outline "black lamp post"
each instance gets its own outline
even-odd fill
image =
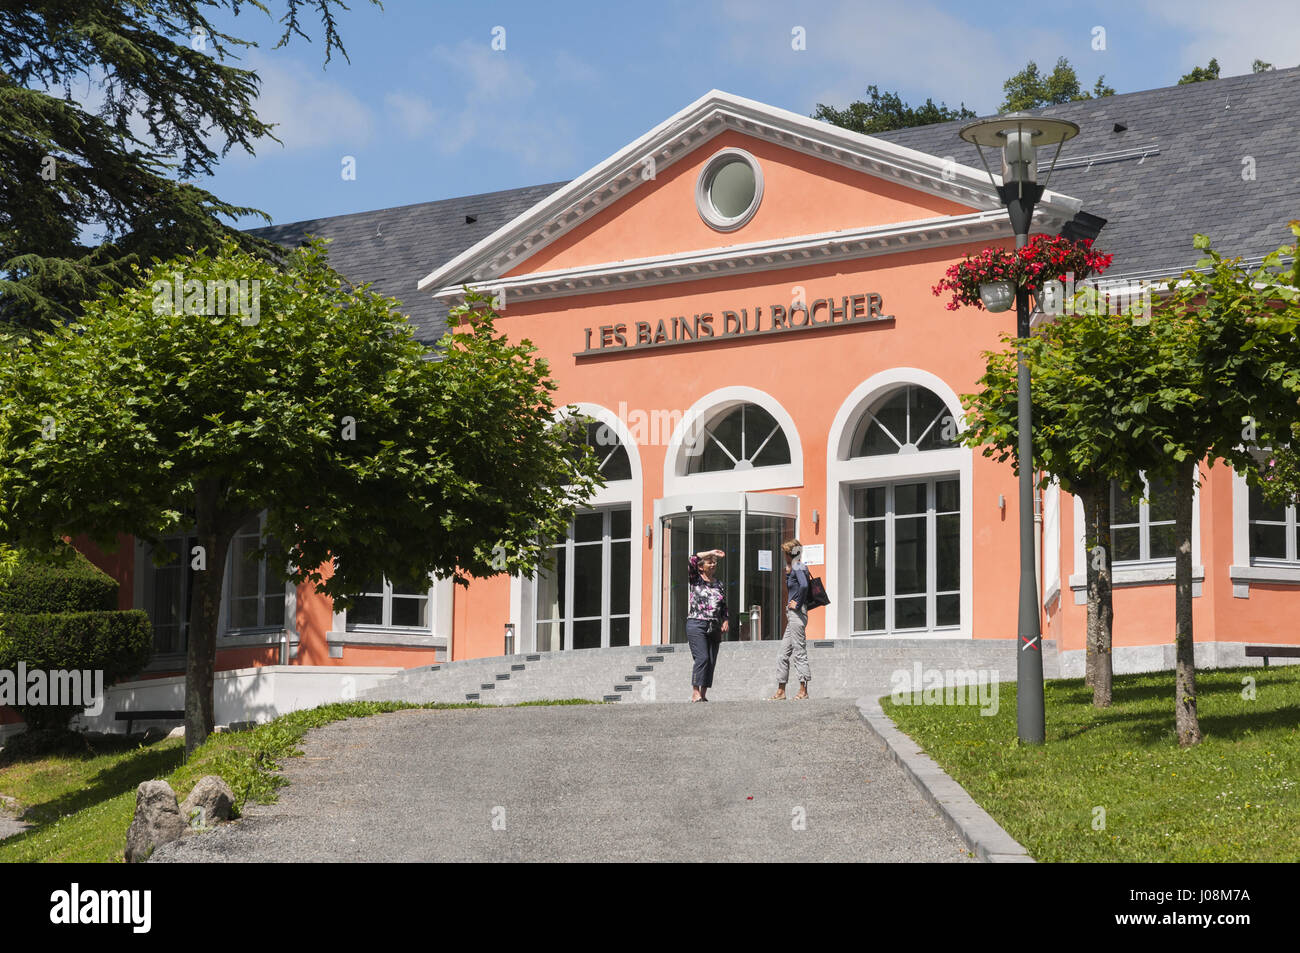
[[[1039,600],[1036,578],[1033,509],[1034,473],[1032,449],[1032,409],[1028,363],[1022,350],[1018,358],[1018,387],[1020,564],[1017,657],[1017,735],[1022,742],[1038,744],[1045,740],[1045,719]],[[960,138],[975,145],[998,194],[1008,210],[1018,249],[1026,245],[1034,209],[1046,186],[1037,183],[1036,147],[1055,144],[1057,149],[1048,172],[1049,180],[1064,142],[1078,134],[1080,128],[1072,122],[1015,114],[974,122],[960,128]],[[1028,291],[1017,285],[1014,298],[1017,311],[1017,337],[1024,339],[1031,335]],[[981,300],[990,311],[1004,311],[1012,304],[1008,288],[982,285]],[[984,145],[1002,150],[1002,185],[998,184],[983,154]]]

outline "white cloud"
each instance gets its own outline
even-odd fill
[[[760,64],[790,90],[791,100],[842,105],[861,97],[867,85],[876,84],[882,92],[898,91],[911,105],[928,97],[954,108],[962,101],[979,112],[993,111],[1002,100],[1002,83],[1034,57],[1050,66],[1066,46],[1064,36],[1052,30],[1021,31],[1016,45],[1006,43],[1005,23],[983,20],[975,7],[966,7],[965,19],[926,0],[893,5],[855,3],[850,0],[794,8],[777,0],[728,0],[721,12],[729,27],[722,52],[737,63]],[[804,27],[807,49],[792,51],[792,28]],[[1082,81],[1092,82],[1090,63],[1075,63]]]
[[[391,91],[385,95],[384,100],[389,117],[407,137],[420,137],[432,130],[438,121],[438,113],[428,101],[408,93],[397,91]]]
[[[254,52],[248,56],[246,68],[254,70],[262,80],[259,96],[254,108],[262,122],[277,123],[273,133],[284,143],[284,152],[330,146],[351,150],[366,145],[373,135],[374,125],[369,108],[343,85],[287,58],[273,57]]]
[[[407,132],[418,127],[426,134],[431,133],[434,147],[448,156],[472,149],[483,149],[515,156],[526,164],[552,171],[569,171],[576,158],[574,124],[567,118],[544,114],[536,99],[538,86],[518,52],[492,50],[487,44],[466,40],[454,47],[438,46],[433,51],[434,70],[430,80],[441,89],[437,100],[401,92],[389,94],[389,109]],[[583,65],[575,61],[561,64],[570,78],[582,76]]]
[[[1188,71],[1194,66],[1205,66],[1212,57],[1218,59],[1223,77],[1250,73],[1252,62],[1257,58],[1281,68],[1300,66],[1300,6],[1293,3],[1279,3],[1274,0],[1234,0],[1230,3],[1207,0],[1148,0],[1145,4],[1153,18],[1164,20],[1169,27],[1181,31],[1190,38],[1182,45],[1181,65]]]

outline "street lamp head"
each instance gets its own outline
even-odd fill
[[[1031,116],[1026,113],[1018,112],[1003,116],[974,121],[959,129],[959,136],[965,141],[975,144],[992,182],[993,176],[982,147],[999,148],[1002,154],[1002,175],[1004,184],[1035,184],[1037,179],[1036,149],[1040,146],[1057,145],[1057,150],[1048,173],[1049,178],[1063,143],[1078,134],[1080,126],[1070,121]]]

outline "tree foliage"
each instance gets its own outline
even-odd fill
[[[211,683],[223,567],[234,531],[264,510],[267,540],[268,566],[292,565],[287,577],[339,600],[368,589],[381,575],[401,584],[447,575],[466,585],[469,576],[533,572],[546,553],[540,538],[563,533],[575,508],[600,482],[582,428],[555,426],[548,367],[529,342],[512,343],[495,329],[494,314],[473,294],[440,345],[440,359],[430,361],[391,299],[350,287],[328,267],[323,244],[292,251],[283,269],[229,245],[214,254],[202,251],[139,271],[127,289],[89,302],[82,322],[23,340],[0,338],[11,357],[0,369],[0,538],[25,544],[84,533],[107,549],[121,532],[151,542],[183,528],[193,532],[204,555],[190,614],[186,745],[198,744],[211,729]],[[213,294],[228,281],[249,289],[239,308]]]
[[[914,107],[905,103],[897,93],[880,93],[877,86],[871,84],[867,89],[867,98],[853,102],[841,109],[819,103],[811,117],[867,135],[898,129],[968,118],[976,118],[976,113],[966,108],[963,102],[958,109],[951,109],[943,103],[936,105],[929,97],[922,105]]]
[[[1178,81],[1177,85],[1185,85],[1197,82],[1212,80],[1217,80],[1220,76],[1220,66],[1215,58],[1211,58],[1206,67],[1195,66],[1189,73],[1182,76]]]
[[[1149,315],[1095,313],[1069,318],[1016,345],[1025,351],[1031,368],[1035,466],[1059,477],[1064,488],[1084,498],[1089,554],[1100,545],[1103,561],[1089,566],[1090,638],[1094,616],[1107,608],[1093,605],[1093,599],[1108,599],[1110,566],[1109,519],[1095,516],[1113,478],[1139,492],[1138,471],[1174,484],[1176,501],[1175,609],[1175,724],[1180,744],[1199,742],[1192,629],[1191,542],[1192,500],[1201,462],[1225,461],[1276,496],[1294,499],[1300,485],[1289,448],[1267,455],[1276,465],[1261,468],[1259,446],[1300,445],[1300,348],[1294,332],[1300,324],[1300,265],[1282,266],[1297,255],[1295,245],[1278,248],[1253,269],[1216,253],[1205,236],[1197,236],[1195,245],[1206,254],[1193,269],[1172,281]],[[989,353],[980,392],[967,396],[968,443],[1001,460],[1015,457],[1017,447],[1016,350]],[[1094,593],[1093,569],[1105,573],[1104,585]],[[1300,221],[1291,230],[1300,237]]]
[[[1086,99],[1099,98],[1115,94],[1115,89],[1104,84],[1104,76],[1099,76],[1091,92],[1083,91],[1076,72],[1065,57],[1060,57],[1050,74],[1041,73],[1035,61],[1030,61],[1025,68],[1008,79],[1002,86],[1006,95],[1000,108],[1000,112],[1015,112]]]
[[[258,119],[253,107],[260,85],[255,73],[228,64],[239,52],[256,44],[219,31],[208,18],[212,10],[268,9],[250,0],[31,0],[22,4],[0,3],[0,321],[36,328],[73,319],[102,282],[118,290],[131,278],[130,266],[231,240],[247,250],[273,256],[275,247],[231,228],[222,219],[263,212],[225,202],[188,180],[211,173],[220,156],[237,147],[251,153],[258,139],[274,137],[271,126]],[[335,51],[346,57],[333,15],[342,0],[284,0],[282,46],[294,35],[305,37],[299,18],[304,9],[314,10],[322,22],[326,63]]]

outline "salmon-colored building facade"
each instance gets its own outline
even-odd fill
[[[1015,312],[949,311],[931,289],[951,263],[988,244],[1013,244],[1008,218],[983,168],[716,91],[701,98],[569,184],[557,186],[448,260],[426,260],[418,293],[452,303],[467,284],[496,296],[504,334],[533,342],[549,363],[557,402],[586,414],[607,482],[554,547],[555,566],[534,578],[479,578],[467,590],[436,580],[426,592],[399,592],[380,580],[355,612],[342,613],[308,587],[284,591],[231,565],[218,668],[273,665],[406,667],[495,655],[684,641],[686,555],[720,547],[734,638],[779,639],[784,623],[783,541],[796,536],[833,602],[809,618],[813,639],[1013,639],[1018,578],[1016,483],[1012,469],[960,445],[961,394],[971,392],[1001,334],[1014,332]],[[1194,546],[1196,638],[1208,665],[1239,660],[1243,643],[1300,643],[1291,619],[1300,605],[1300,557],[1294,508],[1264,508],[1232,471],[1216,466],[1198,489]],[[1120,506],[1114,519],[1116,668],[1157,667],[1171,659],[1174,607],[1170,501],[1164,488],[1152,486],[1147,503]],[[1043,631],[1062,653],[1062,671],[1082,672],[1085,616],[1080,510],[1075,500],[1051,485],[1040,494],[1036,521]],[[129,541],[116,557],[95,556],[123,582],[122,601],[183,625],[184,580],[163,578]],[[1094,235],[1106,212],[1069,193],[1068,176],[1038,203],[1033,233]],[[179,670],[179,629],[152,667],[160,673]],[[1105,251],[1110,224],[1096,238]]]

